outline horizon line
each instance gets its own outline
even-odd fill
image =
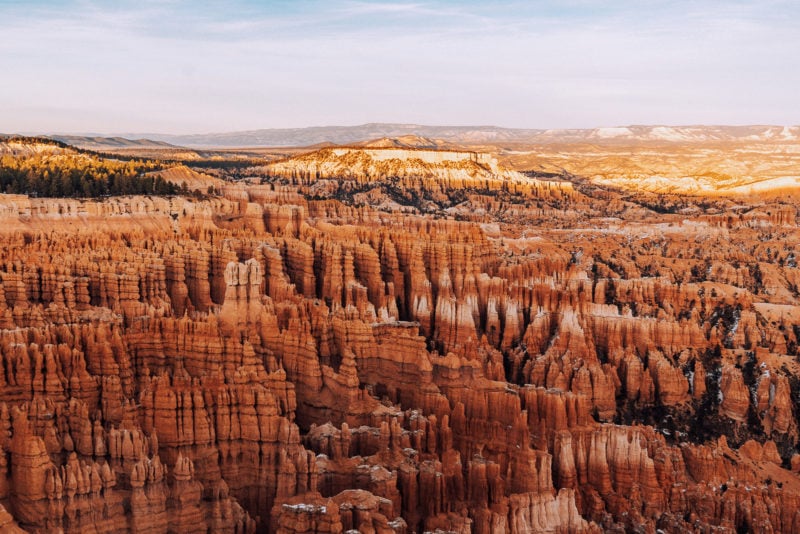
[[[76,131],[63,131],[41,130],[10,132],[0,132],[4,136],[18,135],[23,136],[70,136],[111,138],[118,137],[134,140],[127,136],[146,136],[150,135],[178,137],[239,134],[269,131],[282,131],[336,128],[360,128],[372,126],[384,126],[430,128],[463,128],[480,129],[484,128],[511,131],[536,131],[540,132],[555,131],[587,131],[603,129],[663,127],[674,128],[730,128],[769,127],[800,128],[800,124],[756,123],[647,123],[604,125],[589,127],[563,127],[499,126],[495,124],[432,124],[393,122],[367,122],[356,124],[320,124],[304,126],[270,127],[231,130],[199,131],[188,133],[177,133],[165,131],[126,131],[122,132]]]

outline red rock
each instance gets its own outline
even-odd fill
[[[800,284],[790,253],[797,245],[791,206],[730,216],[653,214],[634,202],[583,196],[565,182],[544,182],[511,173],[473,155],[436,156],[389,151],[411,162],[405,168],[381,151],[364,155],[351,147],[274,164],[285,182],[229,184],[210,199],[125,197],[100,202],[9,197],[0,201],[0,445],[0,527],[41,532],[123,531],[414,532],[554,532],[736,530],[799,531],[800,485],[791,451],[798,429],[793,402],[796,302],[790,286]],[[759,239],[780,225],[781,241]],[[697,429],[697,410],[704,410],[710,424]],[[720,403],[707,393],[719,376]],[[334,177],[350,157],[352,175]],[[334,193],[348,202],[314,199]],[[403,194],[415,201],[399,208]],[[715,438],[704,443],[692,431]]]
[[[741,371],[731,366],[724,366],[722,369],[722,375],[720,385],[720,389],[722,396],[722,400],[720,407],[725,415],[737,421],[744,421],[750,404],[750,395],[743,381]]]

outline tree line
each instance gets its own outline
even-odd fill
[[[95,197],[144,194],[164,195],[181,194],[181,188],[159,177],[145,174],[160,168],[161,164],[155,161],[102,159],[94,155],[81,152],[66,152],[58,154],[3,155],[0,159],[0,192],[45,197]],[[47,140],[48,144],[60,146],[64,144]],[[31,142],[30,138],[24,140]]]

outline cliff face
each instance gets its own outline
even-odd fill
[[[552,200],[573,198],[576,194],[571,182],[532,179],[523,174],[500,167],[495,159],[481,153],[400,148],[354,148],[339,147],[325,149],[282,161],[274,162],[254,170],[256,177],[265,175],[295,184],[311,198],[336,198],[350,204],[371,204],[385,211],[399,211],[443,214],[444,210],[461,217],[475,217],[475,208],[482,212],[493,211],[492,220],[506,210],[492,205],[497,199],[546,198]]]
[[[305,159],[283,164],[285,175],[264,175],[264,184],[228,184],[217,197],[203,199],[124,197],[99,202],[0,197],[0,528],[12,532],[346,532],[550,532],[754,530],[791,532],[800,529],[797,437],[798,378],[794,248],[800,237],[792,217],[764,218],[755,226],[712,227],[705,215],[639,219],[642,207],[585,196],[560,183],[507,175],[472,155],[430,158],[408,151],[412,161],[399,179],[417,183],[409,191],[461,199],[457,211],[392,205],[384,187],[394,179],[369,173],[344,179],[367,184],[360,199],[320,200],[333,175],[304,175]],[[370,165],[401,161],[391,149],[346,150],[336,158],[370,158]],[[451,164],[474,168],[480,188],[456,172],[436,179]],[[423,163],[435,171],[417,174]]]

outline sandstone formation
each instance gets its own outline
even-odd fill
[[[0,214],[0,530],[11,532],[373,532],[378,533],[459,532],[792,532],[800,530],[800,493],[797,404],[800,398],[796,246],[800,243],[793,205],[750,206],[740,219],[721,220],[712,213],[660,215],[639,204],[573,188],[567,181],[545,181],[504,170],[482,155],[371,147],[334,149],[243,171],[262,179],[219,185],[217,194],[204,197],[119,197],[98,201],[1,196]]]

